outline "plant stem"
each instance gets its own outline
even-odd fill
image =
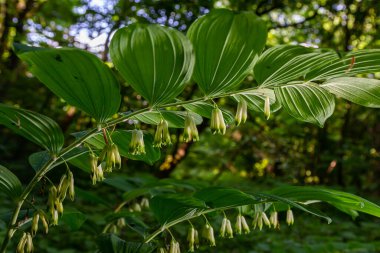
[[[59,152],[56,156],[50,158],[47,162],[35,175],[26,187],[22,193],[13,212],[12,216],[8,225],[7,232],[1,246],[0,252],[5,253],[8,245],[15,232],[17,231],[18,227],[16,223],[21,209],[25,201],[31,192],[37,184],[45,175],[50,170],[52,165],[59,159],[77,147],[90,138],[98,132],[98,128],[94,128]],[[202,101],[206,101],[215,98],[226,97],[239,94],[246,92],[252,91],[258,88],[251,88],[243,90],[214,95],[206,97],[198,98],[192,100],[175,102],[155,107],[158,109],[163,109],[169,107],[175,107]],[[114,126],[125,121],[134,116],[141,114],[150,110],[152,108],[144,108],[110,121],[106,122],[105,127],[109,127]],[[157,231],[148,238],[147,238],[146,242],[152,240],[155,236],[159,234],[161,230]]]

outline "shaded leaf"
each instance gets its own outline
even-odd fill
[[[136,23],[124,28],[119,29],[113,37],[110,46],[110,55],[116,67],[127,82],[130,85],[153,105],[162,104],[171,100],[181,93],[192,74],[194,63],[194,58],[190,41],[180,32],[176,30],[155,24],[142,24]]]
[[[125,241],[113,234],[103,234],[98,237],[98,244],[100,252],[105,253],[151,253],[155,251],[157,247],[152,244],[148,243],[132,242],[127,242]]]
[[[239,85],[245,78],[251,69],[255,58],[263,49],[266,43],[267,33],[265,23],[252,12],[244,12],[238,13],[225,9],[214,9],[208,14],[197,19],[190,27],[187,34],[193,44],[196,57],[196,61],[194,69],[193,78],[199,86],[205,95],[216,95],[233,89]]]
[[[70,229],[74,231],[80,229],[80,228],[86,220],[86,215],[79,211],[75,210],[65,210],[60,220],[60,222],[62,222],[70,228]]]
[[[165,224],[176,220],[177,219],[184,219],[189,218],[193,216],[198,212],[207,208],[204,202],[198,199],[187,196],[183,196],[175,194],[168,194],[166,195],[158,195],[154,197],[150,200],[150,207],[155,216],[161,225],[165,225]]]
[[[85,51],[73,48],[46,49],[26,46],[27,45],[15,44],[15,51],[18,56],[29,64],[31,72],[55,94],[63,99],[68,103],[86,112],[100,122],[104,122],[119,110],[121,99],[119,88],[119,84],[109,68],[96,56]]]
[[[211,118],[212,111],[214,108],[215,107],[211,104],[206,102],[194,102],[196,103],[186,104],[182,106],[187,110],[198,114],[206,118]],[[228,111],[222,108],[220,108],[223,114],[224,119],[227,124],[233,124],[235,120],[234,121],[234,116]]]
[[[367,200],[353,194],[345,192],[330,189],[314,187],[288,186],[284,187],[277,188],[271,191],[271,195],[272,194],[285,198],[296,201],[300,201],[317,200],[321,201],[326,202],[334,206],[343,211],[347,209],[348,213],[351,216],[352,214],[350,210],[366,213],[380,218],[380,206],[377,205]]]
[[[45,116],[32,111],[22,109],[2,104],[0,104],[0,124],[4,125],[16,133],[39,145],[54,154],[57,154],[61,149],[63,145],[64,141],[63,134],[59,126],[56,122],[49,118]]]
[[[21,183],[15,174],[14,175],[11,171],[4,167],[0,165],[0,191],[4,193],[10,197],[14,200],[15,200],[21,195],[22,191],[22,187]]]
[[[334,94],[347,100],[360,105],[368,107],[376,108],[380,108],[380,81],[375,79],[362,78],[350,77],[343,77],[331,79],[324,83],[321,87]]]
[[[154,111],[150,112],[145,112],[132,117],[132,119],[136,119],[144,123],[149,124],[157,125],[160,121],[162,116],[166,121],[167,121],[170,128],[184,128],[184,126],[185,118],[188,112],[178,111],[164,111],[156,112],[158,111]],[[199,115],[195,113],[191,112],[189,112],[193,118],[196,124],[198,125],[202,123],[202,117]]]
[[[333,112],[335,107],[335,103],[334,96],[330,93],[320,87],[316,85],[310,84],[292,84],[294,85],[289,85],[278,87],[274,89],[276,96],[279,102],[286,111],[292,116],[299,120],[312,123],[318,125],[319,127],[323,127],[325,120],[331,116]]]

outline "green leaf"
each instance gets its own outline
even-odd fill
[[[17,176],[12,173],[11,171],[4,167],[0,165],[0,191],[3,192],[14,200],[18,200],[16,199],[21,195],[22,191],[22,187],[21,183],[17,177]]]
[[[65,210],[60,220],[60,222],[62,222],[66,225],[72,230],[74,231],[80,229],[81,226],[83,225],[87,218],[86,219],[86,215],[79,211],[75,210]]]
[[[315,81],[319,81],[334,78],[346,76],[354,76],[360,74],[364,74],[380,72],[380,49],[367,49],[347,53],[344,57],[340,58],[337,57],[334,61],[323,65],[318,68],[315,68],[306,75],[307,80]]]
[[[208,207],[213,208],[228,208],[238,206],[253,204],[261,202],[257,198],[236,189],[231,188],[213,187],[205,188],[196,192],[194,195],[194,197],[201,200],[205,202]]]
[[[334,110],[335,104],[334,96],[330,93],[318,86],[313,84],[291,84],[285,86],[277,87],[274,89],[276,97],[282,106],[290,115],[299,120],[312,123],[318,125],[319,127],[323,127],[324,123],[332,114]]]
[[[120,238],[113,234],[103,234],[98,237],[98,241],[97,242],[101,253],[151,253],[155,251],[156,250],[156,246],[152,244],[148,243],[132,242],[127,242],[121,239]]]
[[[28,159],[29,163],[35,171],[39,170],[51,159],[51,155],[46,151],[42,151],[31,154]],[[50,168],[50,169],[62,164],[66,161],[67,162],[71,161],[71,160],[84,154],[88,152],[88,149],[83,147],[76,147],[62,156],[62,159],[57,160]]]
[[[290,81],[298,80],[311,70],[323,65],[323,66],[330,63],[334,60],[338,59],[337,53],[330,51],[326,52],[322,52],[319,50],[293,45],[279,45],[281,46],[276,46],[269,49],[264,52],[257,61],[254,67],[254,76],[260,87],[267,87],[285,84]]]
[[[124,220],[127,226],[139,234],[144,237],[146,234],[149,228],[149,226],[145,224],[142,220],[135,215],[135,213],[131,213],[130,211],[122,211],[124,212],[119,212],[113,213],[106,215],[105,220],[109,223],[115,221],[116,221],[120,218],[124,218]]]
[[[211,118],[212,111],[214,108],[215,107],[211,104],[206,102],[194,102],[196,103],[186,104],[182,106],[187,110],[198,114],[206,118]],[[220,108],[223,114],[224,119],[227,124],[233,124],[235,121],[234,116],[228,111],[222,108]]]
[[[132,119],[138,120],[144,123],[148,124],[157,125],[160,121],[162,116],[167,121],[170,128],[184,128],[185,118],[188,112],[178,111],[165,111],[163,110],[159,112],[157,111],[146,112],[135,116]],[[199,115],[195,113],[191,112],[189,112],[190,114],[193,118],[196,124],[198,125],[202,123],[202,117]]]
[[[265,101],[266,97],[269,97],[270,101],[270,106],[271,112],[275,112],[279,110],[281,106],[276,99],[274,91],[271,89],[261,88],[263,89],[259,89],[245,92],[237,94],[232,97],[237,101],[244,100],[248,103],[247,104],[248,109],[263,113],[264,113],[264,109]]]
[[[123,77],[130,85],[153,105],[163,104],[173,99],[182,92],[192,73],[194,64],[194,58],[190,41],[180,32],[176,30],[155,24],[142,24],[136,23],[124,28],[118,30],[113,37],[110,46],[110,54],[115,66],[119,71]]]
[[[336,207],[341,210],[352,210],[369,214],[380,218],[380,206],[377,205],[367,200],[353,194],[345,192],[329,189],[314,187],[288,186],[286,187],[281,187],[271,191],[271,195],[272,194],[285,198],[296,201],[305,201],[316,200],[326,202]],[[348,214],[353,215],[349,211]]]
[[[155,162],[160,158],[160,150],[153,147],[153,135],[144,132],[144,138],[145,148],[146,154],[138,155],[132,155],[129,151],[129,144],[131,141],[132,135],[132,131],[128,130],[114,130],[111,136],[112,140],[118,147],[121,156],[123,156],[133,160],[138,160],[143,161],[151,165]],[[86,140],[86,144],[87,143],[95,147],[101,151],[105,145],[103,134],[99,133],[94,136]],[[83,132],[75,135],[79,138]]]
[[[255,57],[262,51],[266,43],[267,33],[265,23],[252,12],[244,12],[238,13],[224,9],[214,9],[208,14],[197,19],[190,27],[187,34],[193,44],[196,57],[196,61],[194,69],[193,78],[199,86],[205,95],[215,95],[232,90],[238,86],[245,78],[252,68]]]
[[[331,79],[326,82],[320,86],[330,92],[349,101],[363,106],[375,108],[380,108],[380,80],[364,78],[348,77],[337,78]]]
[[[161,225],[165,225],[166,224],[174,221],[177,219],[183,219],[185,220],[193,216],[200,211],[206,209],[207,207],[204,202],[198,199],[187,196],[182,196],[178,194],[169,194],[165,195],[158,195],[154,197],[150,200],[150,207],[153,213]]]
[[[53,154],[57,154],[61,149],[63,145],[64,141],[63,134],[59,126],[56,122],[49,118],[45,116],[32,111],[22,109],[11,106],[0,104],[0,124],[4,125],[16,133],[39,145],[49,151]]]
[[[87,201],[93,204],[99,205],[99,204],[103,205],[108,208],[112,208],[112,201],[104,199],[103,196],[100,196],[92,191],[88,191],[75,186],[75,191],[76,197],[77,197],[82,200]]]
[[[110,70],[99,58],[94,55],[82,50],[71,48],[47,49],[26,46],[19,44],[15,44],[15,51],[19,57],[30,65],[30,71],[55,94],[63,99],[68,103],[86,112],[100,122],[104,122],[119,110],[121,99],[118,82]]]

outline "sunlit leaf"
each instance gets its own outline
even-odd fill
[[[274,89],[276,97],[283,108],[292,116],[299,120],[312,123],[317,125],[322,128],[327,118],[331,116],[333,112],[335,107],[335,103],[334,96],[330,93],[318,86],[313,84],[290,84],[285,86],[277,87]]]
[[[59,126],[56,122],[49,118],[43,115],[36,113],[32,111],[22,109],[11,106],[0,104],[0,124],[4,125],[11,130],[16,133],[39,145],[49,151],[53,154],[57,154],[61,149],[63,145],[64,141],[63,134]]]
[[[337,78],[331,79],[324,83],[321,87],[338,96],[352,102],[363,106],[375,108],[380,108],[380,80],[364,78],[346,77]]]
[[[329,64],[340,57],[333,51],[322,52],[319,50],[293,45],[279,45],[271,48],[265,51],[256,62],[254,68],[254,76],[260,87],[266,87],[285,84],[290,81],[294,81],[301,78],[312,69]]]
[[[124,28],[119,29],[113,37],[110,46],[110,55],[116,67],[127,82],[130,85],[153,105],[161,104],[171,100],[181,93],[192,74],[194,63],[194,58],[190,41],[180,32],[176,30],[154,24],[144,24],[136,23]]]
[[[31,72],[54,93],[58,96],[62,98],[68,103],[84,111],[93,117],[99,122],[103,122],[117,112],[119,108],[121,100],[119,85],[116,79],[109,68],[96,56],[85,51],[73,48],[46,49],[33,47],[29,47],[25,45],[15,44],[15,50],[18,56],[29,64]]]
[[[193,78],[205,95],[214,95],[229,91],[238,86],[244,79],[252,68],[254,59],[263,49],[266,43],[267,33],[265,23],[252,12],[244,12],[238,13],[224,9],[214,9],[208,14],[197,19],[190,27],[187,34],[194,46],[196,63],[194,69]]]

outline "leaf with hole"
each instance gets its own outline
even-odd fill
[[[214,9],[208,14],[197,19],[190,27],[187,34],[194,46],[195,56],[195,64],[193,78],[205,95],[215,95],[232,90],[241,84],[253,67],[253,63],[256,56],[261,53],[265,45],[267,36],[266,26],[265,22],[258,17],[252,12],[244,12],[238,13],[225,9]]]
[[[121,99],[118,82],[111,71],[99,58],[92,54],[82,50],[71,48],[48,49],[32,47],[20,44],[15,44],[14,46],[17,56],[29,64],[31,72],[55,94],[63,99],[68,103],[86,112],[100,122],[104,122],[119,110]]]
[[[187,82],[190,80],[194,64],[194,57],[190,41],[180,32],[176,30],[155,24],[144,24],[136,23],[124,28],[119,29],[113,37],[110,46],[110,54],[116,68],[121,74],[126,81],[152,105],[162,104],[172,100],[182,92]]]
[[[24,137],[38,145],[44,148],[53,154],[57,154],[61,149],[64,143],[64,139],[62,131],[57,123],[51,119],[41,114],[35,112],[6,105],[0,103],[0,124],[4,125],[15,133],[20,135]]]

